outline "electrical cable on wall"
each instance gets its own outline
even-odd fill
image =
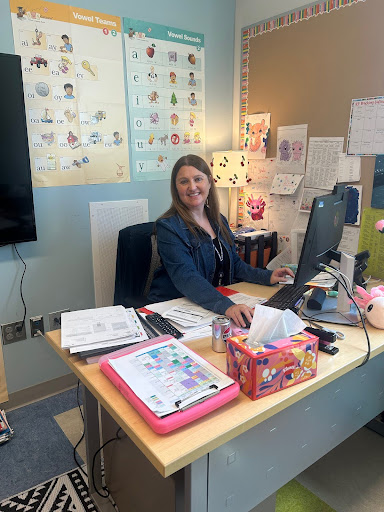
[[[21,256],[16,246],[16,244],[12,244],[15,251],[19,258],[22,262],[24,266],[24,270],[21,278],[20,285],[20,294],[21,298],[24,308],[24,313],[22,322],[22,326],[21,330],[19,327],[19,331],[25,329],[25,324],[26,314],[27,310],[25,301],[23,295],[23,282],[27,267],[25,262]]]

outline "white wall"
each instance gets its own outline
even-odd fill
[[[300,0],[236,0],[235,27],[234,69],[233,106],[233,132],[232,149],[239,149],[240,131],[240,114],[241,60],[241,39],[242,29],[273,17],[279,15],[292,11],[292,10],[316,3]]]

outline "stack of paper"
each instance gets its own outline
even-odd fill
[[[63,313],[61,317],[61,347],[69,349],[71,353],[79,353],[136,343],[148,339],[148,337],[143,328],[133,308],[126,309],[122,306],[112,306],[108,307],[68,312]]]
[[[328,268],[329,272],[321,272],[312,279],[305,284],[313,287],[328,288],[332,288],[336,284],[337,278],[332,276],[338,273],[331,268]],[[286,280],[279,282],[279,284],[286,285],[294,285],[294,278],[286,277]],[[329,273],[332,272],[332,275]]]
[[[169,320],[179,331],[183,332],[182,342],[194,339],[209,336],[212,332],[211,326],[212,320],[218,314],[201,307],[184,297],[178,299],[147,305],[146,309],[160,314]],[[245,304],[252,308],[258,304],[262,304],[267,299],[247,295],[237,292],[230,295],[230,299],[236,304]]]
[[[12,437],[14,433],[13,429],[11,429],[6,418],[5,411],[4,411],[0,409],[0,444],[1,444],[7,441]]]

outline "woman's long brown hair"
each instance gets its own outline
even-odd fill
[[[218,196],[214,180],[209,167],[205,161],[200,156],[189,154],[191,155],[182,156],[175,164],[172,171],[170,190],[171,188],[172,203],[169,209],[158,218],[168,218],[176,214],[181,217],[190,231],[197,237],[202,228],[197,224],[189,210],[181,200],[177,191],[176,182],[177,175],[181,167],[186,166],[191,166],[195,168],[206,175],[211,185],[207,199],[207,213],[210,219],[219,226],[224,237],[231,246],[233,243],[227,228],[223,222],[221,216],[219,209],[219,203]]]

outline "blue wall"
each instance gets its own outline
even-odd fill
[[[34,196],[38,241],[18,245],[18,249],[27,265],[23,291],[27,307],[27,331],[29,331],[29,317],[42,314],[47,329],[48,313],[66,308],[73,310],[94,307],[94,296],[90,231],[88,203],[92,202],[128,199],[149,199],[149,219],[153,220],[168,207],[170,200],[169,181],[152,181],[150,182],[41,188],[34,188]],[[235,0],[197,0],[193,2],[168,0],[147,0],[141,3],[130,0],[79,0],[71,2],[58,2],[105,13],[156,22],[205,34],[206,74],[206,110],[207,158],[215,150],[231,148],[232,126],[232,102]],[[8,392],[11,393],[66,374],[69,370],[43,338],[39,337],[3,346]],[[2,247],[0,251],[0,324],[16,321],[24,317],[19,288],[23,267],[11,247]],[[0,5],[0,53],[14,53],[13,39],[9,6],[6,0],[1,0]],[[3,160],[0,166],[6,164],[11,155],[5,158],[3,153]]]

